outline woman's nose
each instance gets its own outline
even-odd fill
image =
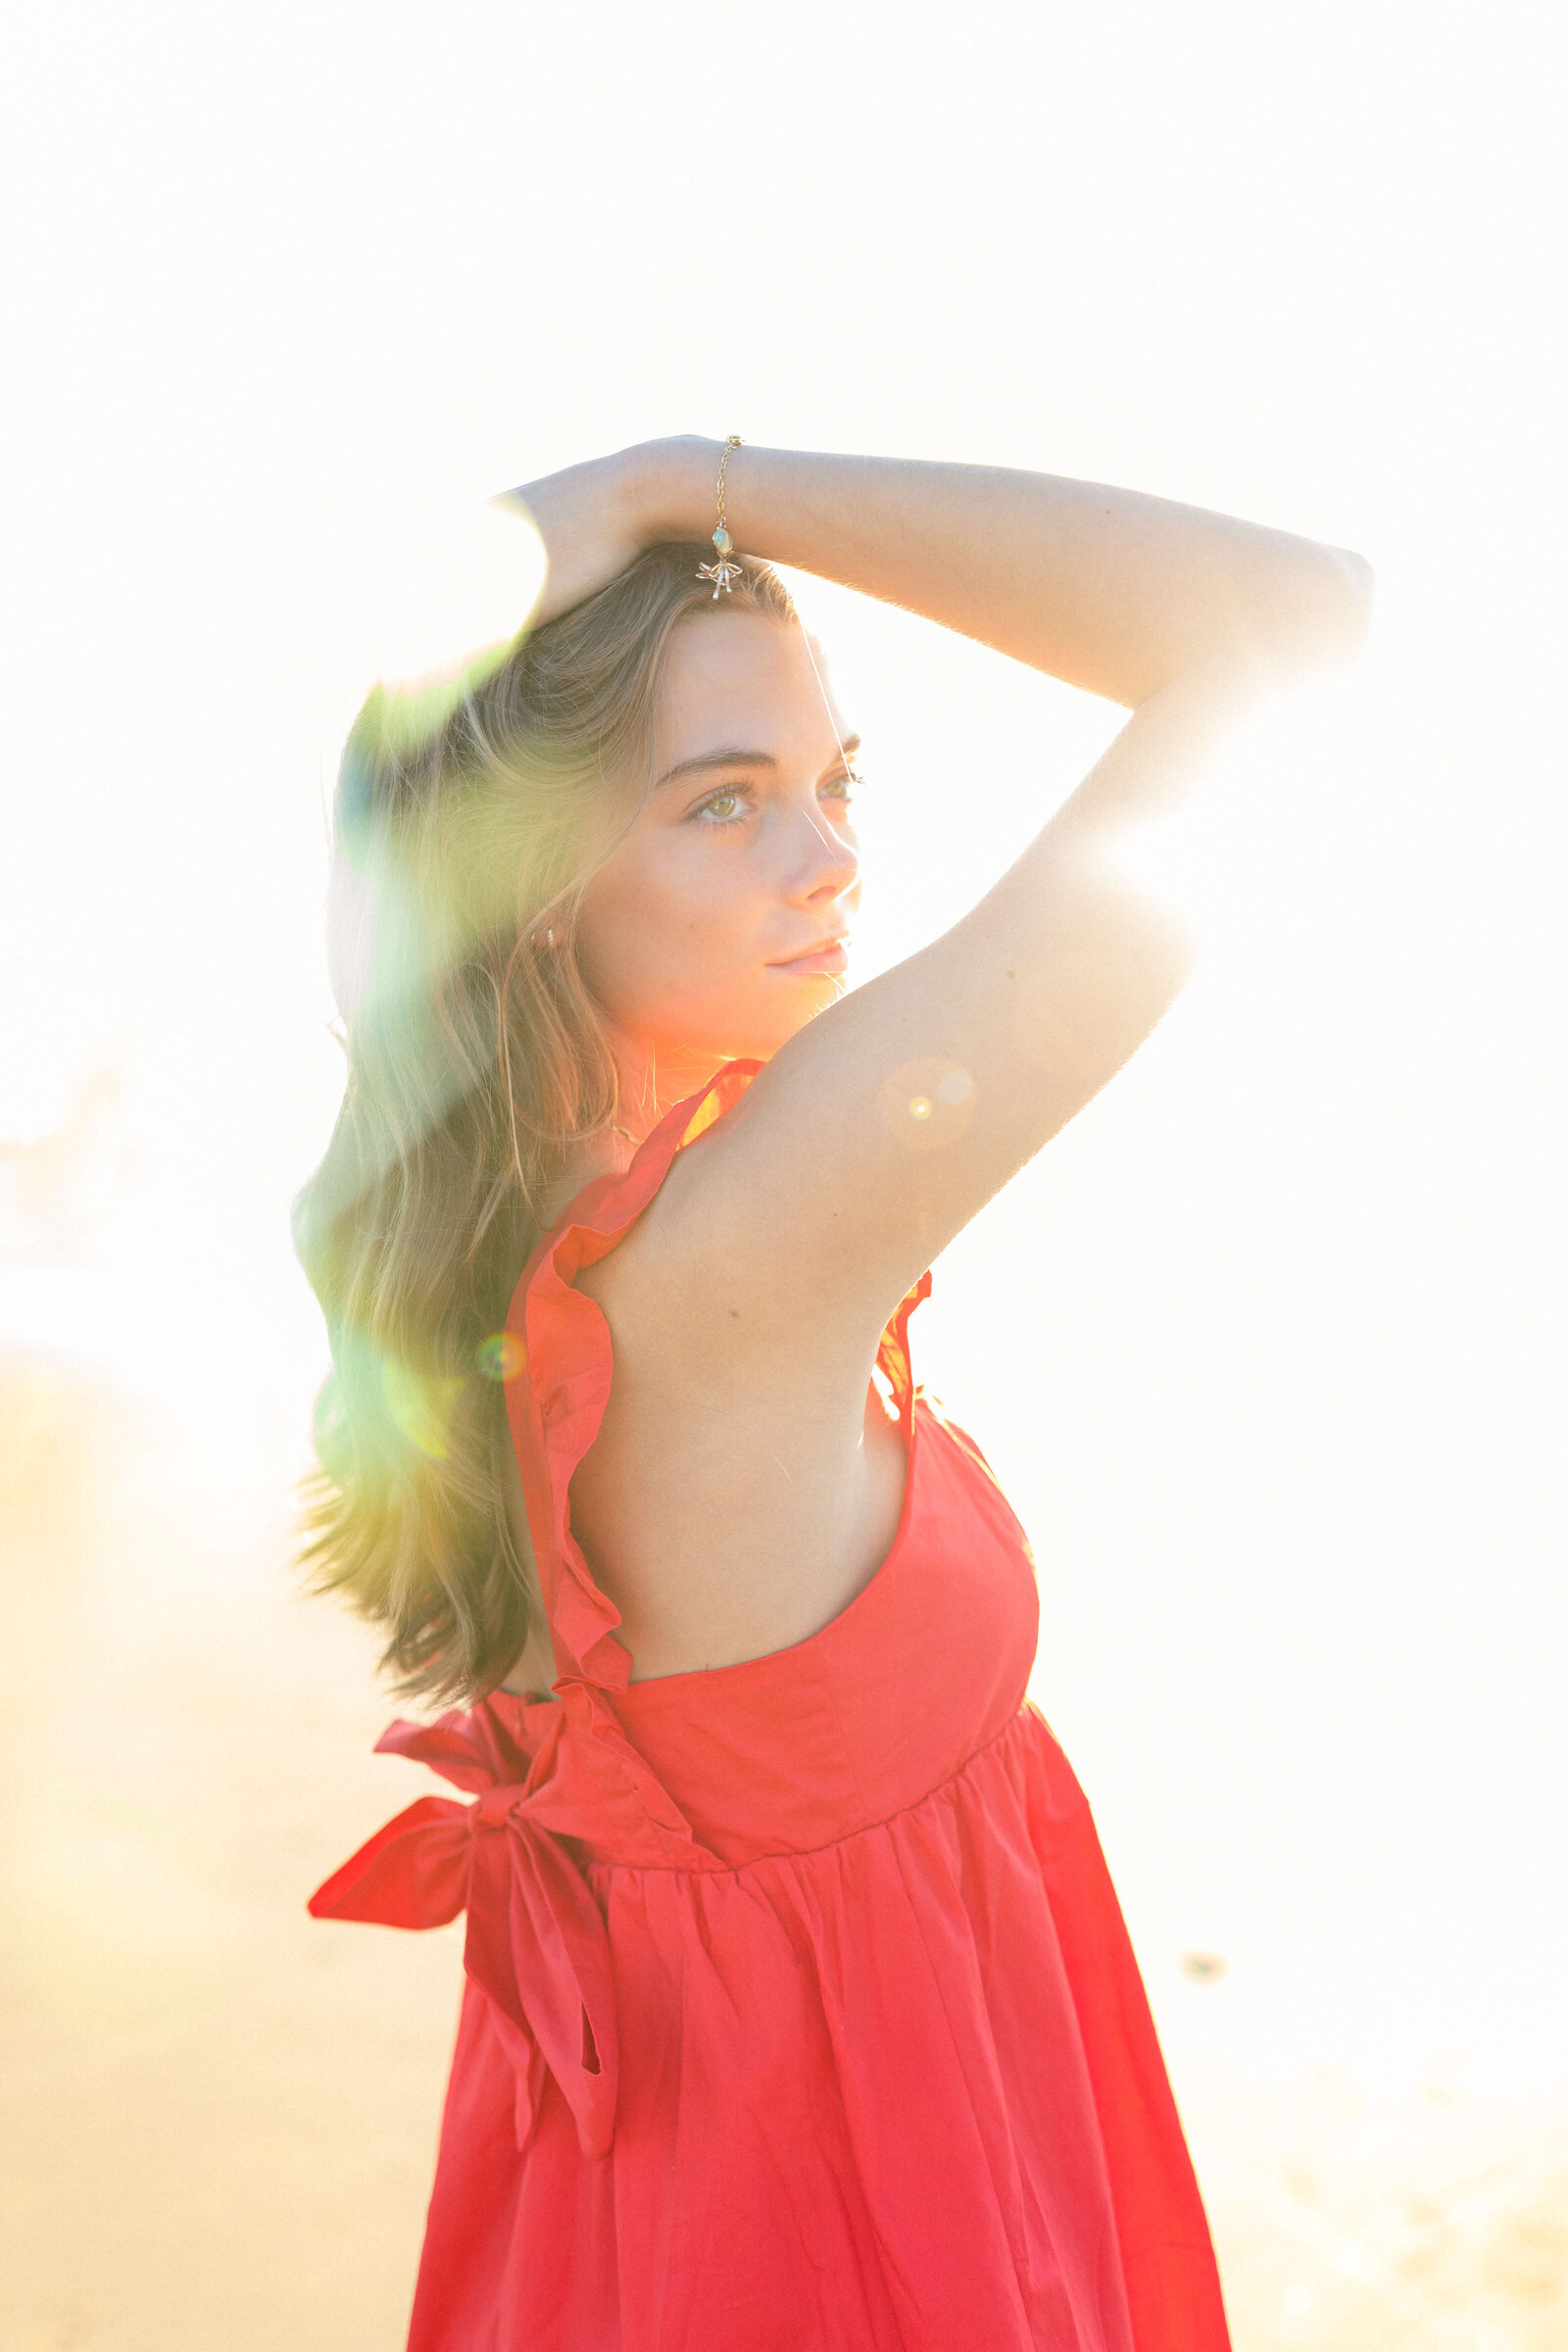
[[[802,905],[831,903],[851,889],[858,878],[859,855],[853,839],[813,805],[802,810],[798,821],[791,829],[791,869],[788,880],[789,896]]]

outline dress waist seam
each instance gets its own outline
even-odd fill
[[[756,1855],[743,1863],[704,1865],[624,1861],[582,1854],[579,1863],[588,1879],[595,1881],[612,1875],[625,1877],[670,1876],[706,1880],[740,1877],[751,1871],[779,1863],[804,1862],[833,1852],[916,1812],[955,1787],[973,1767],[1017,1732],[1021,1724],[1031,1720],[1051,1737],[1044,1719],[1026,1695],[1006,1724],[921,1796],[890,1813],[862,1823],[843,1836],[809,1848],[778,1848]]]

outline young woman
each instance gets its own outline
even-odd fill
[[[517,491],[546,543],[549,582],[528,631],[442,693],[370,699],[344,755],[340,852],[373,911],[373,956],[349,1025],[349,1090],[328,1155],[300,1205],[300,1248],[331,1327],[314,1543],[316,1573],[382,1625],[401,1688],[461,1704],[385,1738],[477,1800],[421,1797],[318,1891],[318,1915],[430,1926],[467,1907],[466,1988],[411,2332],[415,2352],[1218,2352],[1227,2336],[1207,2230],[1142,1989],[1082,1794],[1026,1697],[1038,1623],[1029,1547],[974,1444],[914,1387],[906,1324],[942,1248],[1124,1062],[1181,988],[1194,954],[1181,914],[1141,888],[1124,847],[1182,799],[1215,729],[1262,680],[1351,648],[1365,627],[1369,575],[1345,552],[1115,489],[1016,472],[788,453],[690,439],[641,446]],[[1108,753],[974,911],[897,969],[842,997],[859,872],[850,810],[856,748],[769,558],[923,613],[1132,710]]]

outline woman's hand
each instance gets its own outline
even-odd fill
[[[662,539],[684,535],[691,524],[684,511],[697,497],[698,484],[716,472],[720,445],[694,437],[638,446],[572,466],[502,494],[494,503],[525,514],[543,541],[547,564],[544,586],[529,617],[535,626],[574,608],[611,583],[650,546]],[[693,534],[705,537],[710,524]]]

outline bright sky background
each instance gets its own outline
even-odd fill
[[[1563,1771],[1562,763],[1557,756],[1563,600],[1560,14],[1533,5],[869,6],[171,6],[48,8],[12,25],[4,108],[6,852],[0,876],[0,1134],[39,1136],[96,1065],[123,1064],[136,1167],[92,1267],[0,1270],[0,1336],[44,1338],[156,1393],[198,1432],[222,1508],[243,1509],[298,1458],[322,1340],[287,1244],[287,1201],[323,1148],[339,1082],[322,951],[324,799],[342,728],[376,670],[510,627],[528,572],[444,574],[433,530],[505,485],[659,431],[1034,466],[1156,490],[1363,549],[1379,569],[1379,621],[1365,663],[1261,721],[1228,762],[1204,829],[1211,952],[1188,997],[1141,1057],[950,1254],[916,1331],[924,1375],[988,1447],[1036,1541],[1045,1607],[1038,1693],[1091,1790],[1144,1953],[1223,1952],[1223,1984],[1158,1992],[1166,2034],[1256,2073],[1335,2060],[1374,2078],[1517,2083],[1568,2061],[1568,1777]],[[979,893],[1106,741],[1115,713],[901,616],[812,589],[846,712],[867,737],[868,968],[914,948]]]

